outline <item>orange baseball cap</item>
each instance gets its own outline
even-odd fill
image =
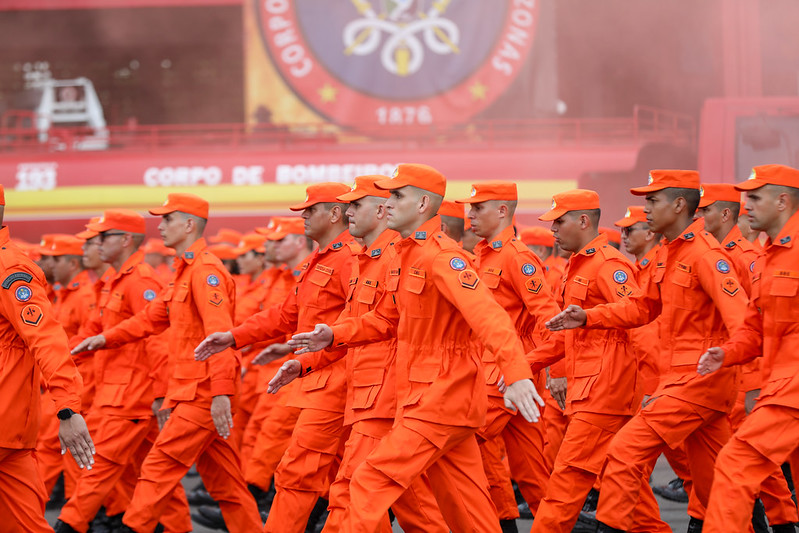
[[[635,195],[641,196],[668,188],[700,189],[700,179],[698,171],[688,170],[651,170],[649,174],[647,186],[630,189],[630,192]]]
[[[242,236],[241,240],[238,245],[234,250],[237,256],[242,255],[250,251],[254,251],[257,253],[265,253],[264,242],[267,239],[263,235],[256,233],[249,233]]]
[[[599,196],[595,191],[583,189],[575,189],[554,195],[552,205],[550,210],[539,216],[539,220],[546,221],[554,221],[570,211],[588,210],[600,208]]]
[[[615,222],[614,225],[622,228],[626,228],[640,222],[646,222],[646,216],[644,212],[644,208],[641,206],[629,206],[623,218]]]
[[[737,190],[733,184],[719,184],[704,184],[700,186],[700,199],[699,208],[707,207],[713,203],[719,201],[738,203],[741,201],[741,192]]]
[[[428,165],[418,164],[400,164],[395,170],[391,178],[376,183],[377,188],[388,190],[393,190],[408,186],[413,186],[441,196],[445,196],[446,190],[446,179],[443,174]]]
[[[149,210],[149,213],[156,216],[165,215],[177,211],[193,215],[204,219],[208,219],[209,209],[209,203],[205,200],[193,194],[187,193],[170,193],[162,206]]]
[[[303,203],[288,207],[293,211],[301,211],[313,205],[320,203],[341,203],[338,197],[350,191],[350,187],[343,183],[333,182],[325,182],[309,185],[306,189],[306,197]]]
[[[555,242],[554,237],[550,230],[543,227],[533,226],[522,230],[519,235],[520,240],[526,245],[536,245],[550,247],[554,247]]]
[[[218,258],[222,260],[236,259],[239,256],[235,253],[235,249],[232,245],[225,243],[221,243],[219,244],[215,244],[208,247],[207,250]]]
[[[98,223],[102,217],[97,217],[92,217],[89,221],[85,226],[87,229],[83,231],[76,234],[76,237],[86,240],[96,237],[99,233],[95,231],[88,229],[90,225]]]
[[[274,231],[279,223],[279,221],[286,217],[272,217],[266,226],[258,227],[255,228],[255,232],[262,235],[266,236],[268,238]]]
[[[464,206],[460,204],[453,201],[444,200],[438,210],[438,215],[443,216],[447,216],[461,219],[465,219],[465,211]]]
[[[126,232],[141,234],[146,233],[146,229],[145,220],[143,216],[133,211],[125,209],[113,209],[105,211],[100,219],[94,223],[90,222],[87,226],[89,230],[100,233],[113,229]]]
[[[242,233],[238,231],[232,229],[226,228],[220,228],[216,235],[210,237],[209,241],[213,243],[220,243],[224,242],[233,245],[237,245],[240,241],[242,237]]]
[[[142,252],[145,254],[158,254],[166,256],[174,256],[175,254],[174,249],[166,247],[161,239],[149,238],[141,248]]]
[[[286,218],[281,218],[271,234],[267,236],[267,239],[273,241],[278,241],[291,234],[298,235],[305,235],[304,221],[302,218],[294,217],[288,217]]]
[[[381,175],[366,175],[356,177],[355,182],[350,191],[337,197],[338,202],[350,202],[359,200],[367,196],[373,196],[383,198],[387,198],[391,195],[385,189],[378,189],[375,185],[376,182],[390,179],[389,177]]]
[[[799,188],[799,170],[785,165],[774,164],[755,166],[749,177],[746,181],[736,184],[735,188],[740,191],[754,190],[768,184],[795,188]]]
[[[614,229],[605,227],[598,228],[599,233],[607,236],[609,242],[613,242],[621,245],[621,236],[620,232]]]
[[[55,256],[72,255],[82,256],[84,240],[71,235],[54,235],[48,246],[42,246],[39,251],[43,255]]]
[[[471,203],[478,203],[490,200],[517,201],[518,197],[517,188],[516,184],[512,182],[493,181],[487,182],[476,183],[472,185],[471,194],[469,198],[454,201],[462,204]]]

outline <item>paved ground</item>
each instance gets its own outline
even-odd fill
[[[684,532],[687,527],[688,519],[686,513],[687,504],[681,504],[658,498],[661,510],[661,515],[669,524],[675,532]],[[653,474],[653,479],[655,484],[664,484],[671,480],[674,476],[668,464],[661,458],[657,465]],[[524,533],[529,532],[532,524],[531,520],[517,520],[519,532]],[[184,485],[187,489],[193,487],[199,478],[195,477],[187,477],[184,481]],[[58,511],[47,511],[47,518],[50,523],[54,523],[58,515]],[[195,533],[210,533],[217,530],[213,530],[196,524]],[[395,524],[394,531],[399,533],[403,532],[401,528]]]

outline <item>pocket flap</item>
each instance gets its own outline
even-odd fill
[[[370,305],[374,304],[375,300],[376,292],[376,288],[362,284],[358,287],[357,291],[357,301],[366,305]]]
[[[486,271],[480,275],[481,279],[486,286],[490,289],[496,289],[499,285],[500,281],[500,277],[497,273]]]
[[[408,377],[409,381],[421,383],[432,383],[439,374],[439,365],[415,365],[410,367]]]
[[[581,361],[575,365],[574,376],[577,377],[586,377],[598,375],[601,369],[602,365],[602,359],[597,359],[592,361]]]
[[[382,385],[385,373],[385,368],[364,368],[362,369],[355,369],[353,372],[353,379],[352,383],[354,387],[361,387],[377,385]]]
[[[330,274],[317,270],[315,270],[308,275],[308,281],[320,287],[326,286],[330,280],[331,276]]]
[[[339,446],[339,437],[318,431],[297,431],[297,443],[300,447],[320,453],[331,454],[335,454]]]
[[[425,286],[425,278],[416,276],[408,276],[405,281],[405,288],[410,292],[416,294],[421,294]]]
[[[174,292],[173,299],[177,302],[183,302],[187,299],[189,291],[189,287],[178,287]]]
[[[329,372],[323,372],[314,372],[302,378],[301,386],[301,390],[308,391],[318,390],[325,387],[329,378]]]
[[[791,297],[796,296],[799,285],[799,279],[787,277],[780,277],[774,276],[770,290],[770,295],[774,296]]]

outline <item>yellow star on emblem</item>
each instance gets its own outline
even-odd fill
[[[473,85],[468,88],[470,92],[473,100],[484,100],[486,97],[487,87],[478,81],[476,81]]]
[[[317,91],[323,103],[330,103],[335,102],[338,91],[337,89],[328,83],[326,83],[322,88]]]

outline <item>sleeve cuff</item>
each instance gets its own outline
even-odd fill
[[[233,381],[225,379],[226,380],[211,380],[211,392],[212,396],[219,396],[224,395],[231,396],[235,395],[236,391],[235,385]]]

